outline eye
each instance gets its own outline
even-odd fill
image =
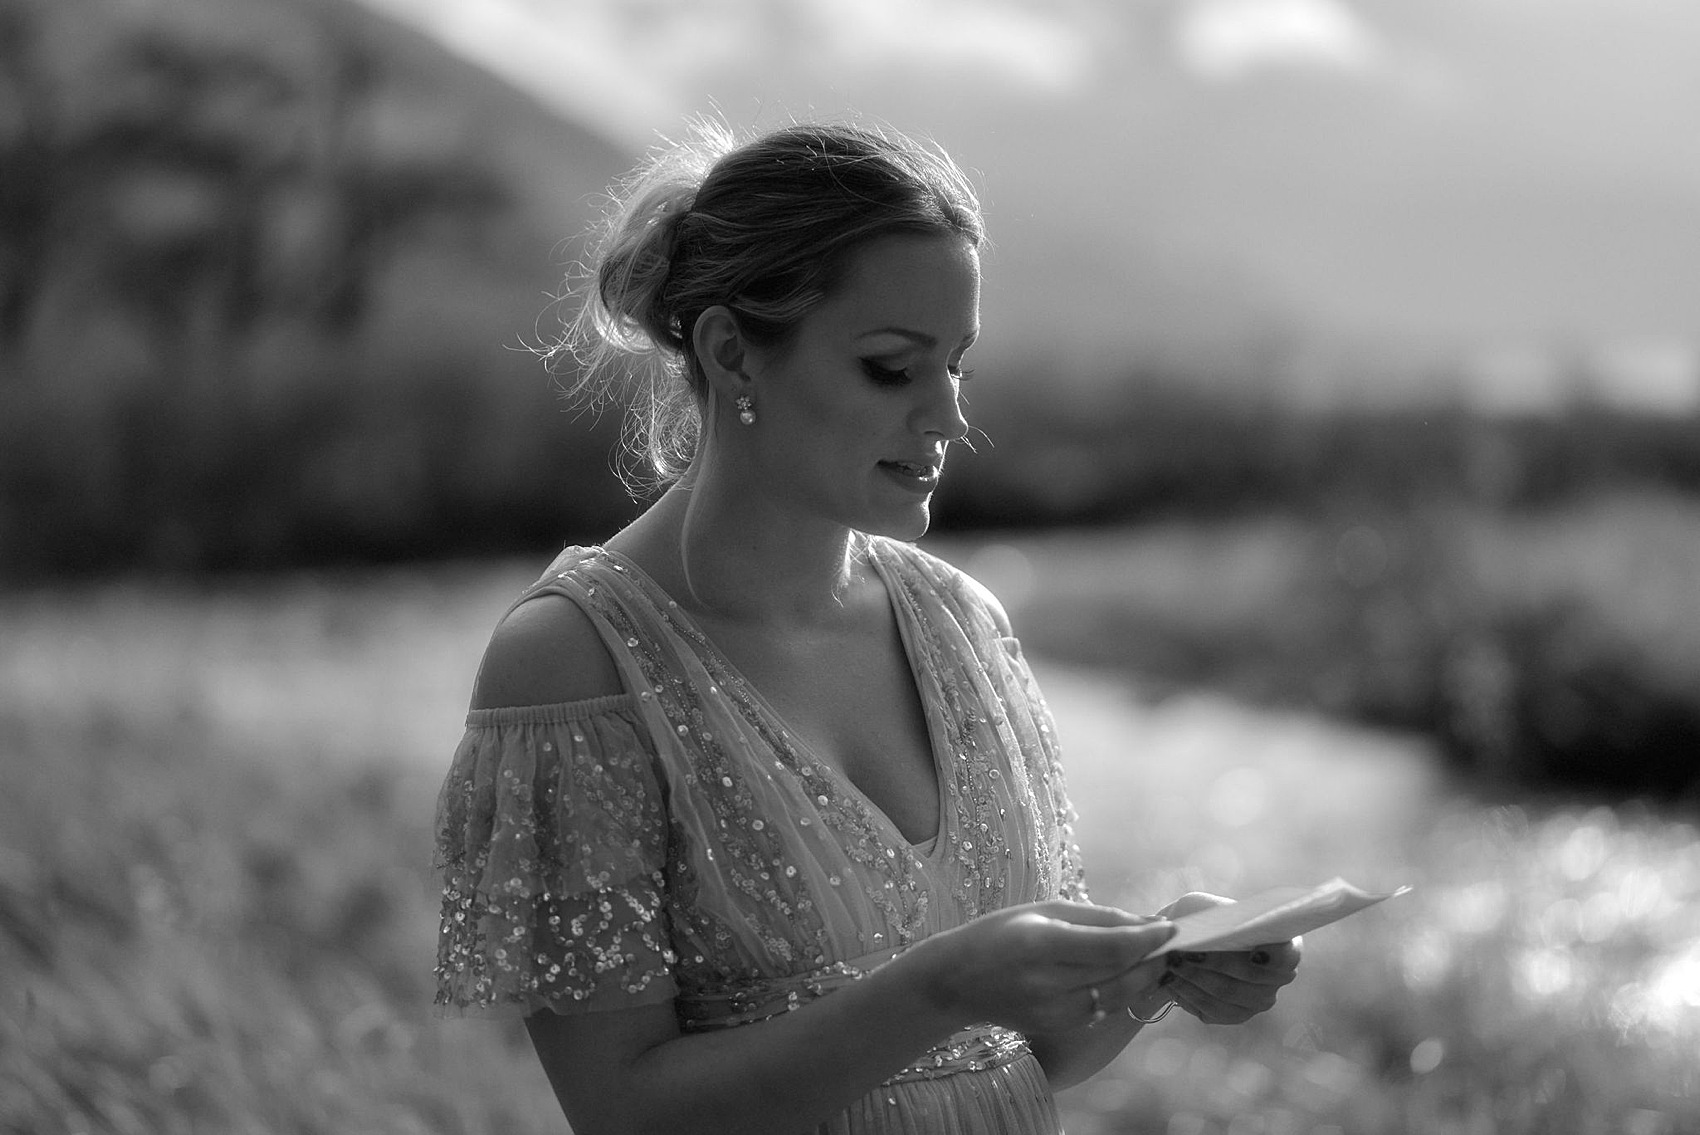
[[[871,359],[862,359],[861,363],[866,374],[876,385],[887,386],[898,386],[906,384],[909,380],[908,370],[888,368]]]
[[[886,367],[871,359],[862,359],[861,363],[865,372],[872,381],[881,386],[902,386],[911,380],[907,369],[895,369]],[[975,373],[972,368],[965,368],[960,363],[947,366],[947,372],[952,379],[960,382],[970,379]]]

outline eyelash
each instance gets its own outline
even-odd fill
[[[872,360],[863,360],[862,364],[866,373],[876,384],[884,386],[899,386],[909,382],[908,370],[896,370],[883,367]],[[974,375],[973,369],[957,367],[950,370],[951,377],[959,381],[966,381]]]

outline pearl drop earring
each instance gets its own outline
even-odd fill
[[[735,402],[738,412],[738,421],[745,426],[751,426],[755,423],[756,419],[753,407],[753,399],[748,395],[741,395],[736,398]]]

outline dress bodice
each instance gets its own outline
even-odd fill
[[[624,693],[590,702],[473,711],[443,788],[438,811],[438,855],[446,873],[438,1000],[446,1012],[581,1011],[672,999],[685,1030],[741,1025],[805,1004],[931,934],[1012,904],[1085,894],[1050,718],[1019,648],[976,582],[913,546],[874,538],[867,552],[887,589],[925,713],[939,787],[939,828],[932,847],[912,845],[866,794],[810,751],[763,696],[638,566],[606,548],[570,548],[519,601],[544,593],[564,594],[588,614],[619,673]],[[1019,1036],[985,1030],[956,1042],[967,1068],[1013,1056]]]

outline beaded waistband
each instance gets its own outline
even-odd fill
[[[896,955],[889,950],[797,974],[761,980],[714,990],[681,990],[674,1003],[684,1030],[688,1032],[712,1031],[766,1020],[795,1009],[858,979]],[[1029,1051],[1024,1035],[993,1024],[981,1024],[958,1031],[892,1077],[886,1083],[938,1078],[966,1071],[982,1071],[1007,1065]]]

